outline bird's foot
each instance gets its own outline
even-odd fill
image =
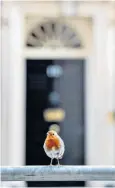
[[[56,165],[59,167],[63,166],[59,163]]]

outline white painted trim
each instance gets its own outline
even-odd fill
[[[115,86],[115,23],[114,25],[110,25],[108,28],[108,32],[107,43],[108,44],[107,47],[107,59],[108,63],[109,79],[109,100],[110,98],[109,103],[109,109],[110,111],[114,111],[115,109],[115,88],[114,90]],[[111,49],[110,47],[111,45]]]
[[[86,50],[70,50],[61,48],[59,49],[54,50],[46,49],[29,49],[25,48],[27,49],[23,52],[23,56],[26,58],[35,59],[49,59],[53,58],[57,59],[64,58],[68,58],[75,59],[82,58],[82,59],[87,57],[88,53]]]
[[[14,165],[12,166],[19,165],[24,165],[25,161],[25,116],[26,118],[25,109],[25,81],[25,71],[24,60],[22,55],[23,49],[23,18],[21,15],[21,8],[15,5],[10,7],[9,22],[10,26],[9,28],[10,52],[9,65],[10,63],[9,71],[9,75],[8,84],[10,88],[9,89],[9,95],[8,116],[8,144],[9,150],[8,148],[9,156],[9,165]]]

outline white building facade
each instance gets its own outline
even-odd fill
[[[85,124],[86,136],[85,144],[86,152],[86,165],[115,165],[115,122],[107,122],[107,113],[115,110],[115,33],[115,3],[111,1],[102,2],[96,1],[98,2],[73,2],[69,3],[63,2],[48,1],[16,2],[4,2],[3,6],[2,23],[2,142],[1,146],[2,156],[1,165],[7,165],[16,166],[25,164],[25,107],[26,102],[25,80],[26,76],[25,63],[25,59],[29,58],[36,59],[44,58],[44,53],[47,58],[84,58],[86,61],[86,76],[85,80],[86,90],[85,102],[86,110],[86,120]],[[73,24],[76,29],[81,35],[81,39],[84,45],[84,49],[72,49],[68,51],[63,47],[54,49],[48,48],[48,45],[45,45],[41,48],[29,48],[25,46],[28,32],[38,21],[45,18],[57,18],[64,17],[64,18],[68,24]],[[88,182],[87,185],[103,186],[106,182]]]

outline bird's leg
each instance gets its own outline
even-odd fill
[[[59,159],[57,157],[58,165],[59,166],[60,166]]]
[[[53,158],[51,158],[50,166],[52,166],[52,164]]]

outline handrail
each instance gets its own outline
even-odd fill
[[[115,166],[67,166],[63,165],[61,166],[24,166],[14,167],[8,166],[10,167],[5,167],[5,166],[0,168],[1,178],[2,181],[115,181]]]

